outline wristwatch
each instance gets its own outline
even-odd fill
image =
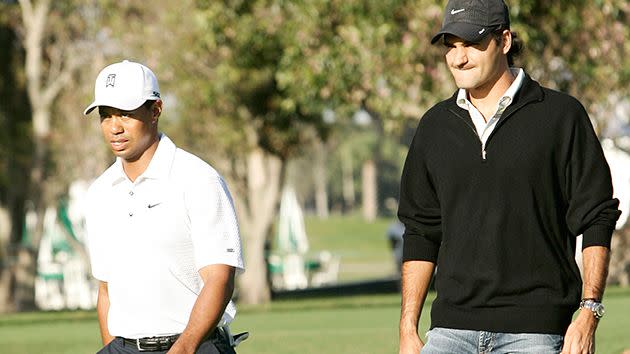
[[[585,308],[593,312],[594,317],[598,319],[600,319],[604,316],[605,312],[605,309],[603,304],[595,299],[583,299],[580,303],[580,308]]]

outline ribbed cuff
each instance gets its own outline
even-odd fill
[[[436,263],[439,250],[439,245],[429,239],[432,238],[440,239],[440,233],[437,233],[429,235],[404,234],[403,239],[404,240],[403,247],[403,261],[414,260],[422,260]]]
[[[592,246],[602,246],[608,248],[610,248],[611,241],[613,230],[610,226],[606,225],[596,225],[591,226],[583,232],[583,236],[582,249]]]

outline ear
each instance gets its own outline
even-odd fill
[[[152,111],[154,123],[157,123],[158,119],[160,116],[163,108],[163,104],[161,100],[158,99],[152,106]]]
[[[502,50],[503,54],[507,54],[509,51],[512,45],[512,35],[510,30],[508,29],[507,29],[502,32],[502,37],[501,35],[502,40],[501,45],[502,43]]]

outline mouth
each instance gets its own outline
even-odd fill
[[[117,139],[113,140],[110,140],[110,144],[112,148],[112,150],[117,151],[123,150],[126,148],[128,141],[127,139]]]

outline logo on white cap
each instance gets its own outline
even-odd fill
[[[115,86],[115,82],[116,74],[109,74],[107,78],[106,85],[106,87],[113,87]]]
[[[95,108],[99,106],[107,106],[127,111],[133,110],[141,106],[146,100],[156,100],[160,99],[159,87],[157,79],[153,72],[147,67],[139,63],[124,60],[123,62],[115,63],[104,68],[97,77],[94,90],[95,96],[94,102],[85,109],[84,114],[88,114]]]

